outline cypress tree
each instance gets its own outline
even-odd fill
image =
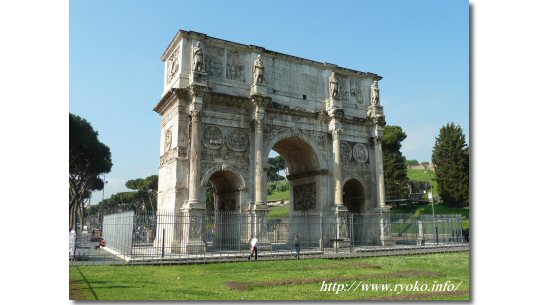
[[[453,123],[449,123],[441,128],[439,135],[436,139],[432,154],[432,161],[434,165],[439,194],[446,206],[453,207],[461,207],[469,205],[469,149],[465,141],[465,136],[461,127]]]
[[[386,198],[406,198],[407,196],[408,183],[407,172],[406,159],[400,151],[402,141],[406,139],[407,136],[400,126],[385,126],[382,139],[383,162],[384,170],[385,194]]]

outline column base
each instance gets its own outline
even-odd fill
[[[187,200],[183,205],[181,209],[182,210],[184,211],[193,209],[196,210],[206,210],[205,206],[198,200]]]

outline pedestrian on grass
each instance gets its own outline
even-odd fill
[[[298,233],[295,237],[294,241],[294,245],[296,254],[296,259],[299,259],[300,257],[300,239]]]
[[[255,260],[257,260],[258,251],[257,246],[258,248],[258,236],[256,236],[251,239],[251,249],[250,256],[248,258],[249,261],[253,255],[255,256]]]

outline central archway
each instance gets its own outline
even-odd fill
[[[286,163],[288,170],[287,178],[290,184],[290,212],[296,212],[314,211],[319,210],[319,197],[317,176],[321,173],[319,172],[320,164],[319,159],[309,143],[296,136],[292,136],[280,140],[273,145],[272,149],[282,156]]]
[[[290,194],[289,203],[289,218],[282,219],[283,222],[290,222],[284,227],[288,228],[288,233],[283,235],[289,240],[279,240],[279,242],[290,243],[296,235],[300,236],[302,245],[306,247],[311,246],[319,246],[320,235],[319,214],[322,209],[322,203],[325,197],[321,191],[321,187],[326,181],[326,170],[322,170],[319,151],[315,144],[310,141],[309,138],[295,134],[286,134],[277,139],[272,139],[270,149],[278,153],[285,161],[287,168],[287,173],[286,177],[289,183],[289,190]]]

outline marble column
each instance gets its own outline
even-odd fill
[[[200,161],[200,153],[201,155],[200,146],[200,132],[199,132],[201,123],[200,122],[200,108],[197,104],[192,104],[189,108],[191,119],[190,147],[190,156],[189,161],[190,161],[189,186],[188,198],[187,205],[190,207],[195,207],[200,205],[199,199]]]
[[[264,111],[263,107],[260,102],[255,102],[255,107],[256,107],[254,115],[255,131],[255,205],[264,205],[263,195],[264,189],[263,190],[265,176],[264,172],[263,163],[263,125]]]
[[[254,185],[255,191],[255,197],[254,204],[251,208],[251,220],[252,236],[258,236],[258,249],[270,249],[270,244],[267,231],[267,218],[269,210],[264,199],[265,191],[265,181],[263,139],[263,133],[265,110],[265,106],[268,102],[268,98],[262,95],[256,94],[259,90],[258,86],[253,86],[251,96],[254,107],[253,117],[254,121],[254,137],[255,177]]]
[[[382,142],[383,127],[377,123],[374,130],[374,146],[375,160],[377,192],[378,197],[377,200],[377,207],[380,209],[386,209],[385,198],[384,174],[383,165]]]
[[[205,229],[203,219],[205,212],[205,202],[200,202],[200,172],[201,150],[201,136],[200,132],[201,126],[201,116],[204,94],[208,91],[207,87],[191,83],[190,90],[191,103],[188,109],[191,118],[190,135],[189,175],[188,178],[188,198],[182,208],[182,212],[180,215],[181,239],[180,246],[172,248],[172,252],[186,253],[204,253],[206,249],[203,239]]]
[[[340,137],[343,133],[343,130],[339,128],[335,128],[332,132],[333,152],[333,169],[334,191],[334,198],[336,206],[343,206],[343,198],[342,177],[341,163],[340,142]]]

